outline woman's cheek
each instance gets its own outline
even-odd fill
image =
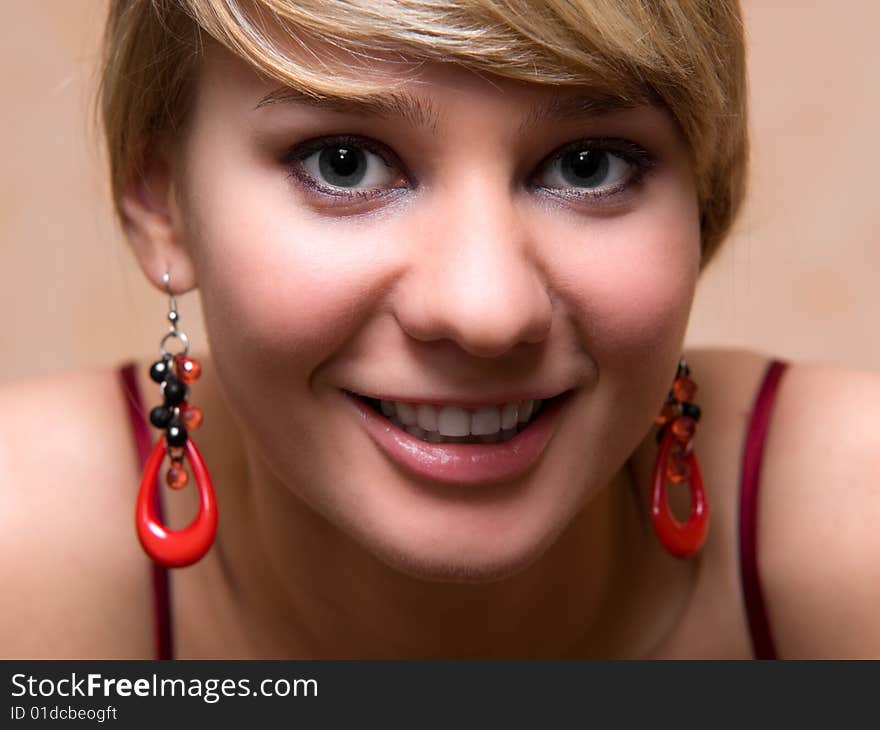
[[[288,180],[265,179],[259,172],[254,180],[224,176],[207,164],[191,182],[193,188],[210,191],[189,202],[187,234],[194,254],[207,327],[213,347],[242,351],[242,355],[257,359],[260,367],[288,370],[299,365],[313,365],[342,341],[369,308],[371,289],[369,282],[375,277],[377,236],[365,235],[363,226],[331,226],[314,220],[295,199]]]
[[[693,294],[695,277],[686,263],[672,259],[660,262],[649,256],[641,261],[614,260],[601,267],[596,267],[591,273],[590,299],[583,303],[589,313],[584,322],[596,349],[596,356],[618,367],[634,360],[644,366],[646,356],[678,347],[684,334]]]
[[[580,251],[558,258],[560,274],[556,278],[557,295],[567,303],[579,328],[581,339],[594,359],[619,366],[636,359],[643,365],[646,354],[678,347],[684,334],[696,284],[699,264],[699,231],[694,219],[662,215],[634,215],[615,221],[593,224],[590,231],[579,238]]]
[[[332,244],[320,236],[298,231],[296,236],[289,234],[262,239],[261,256],[244,256],[241,261],[227,258],[224,264],[210,272],[204,307],[209,329],[218,335],[226,330],[236,341],[236,347],[256,356],[272,355],[261,359],[261,365],[289,372],[291,367],[313,368],[341,346],[370,311],[377,291],[370,283],[376,276],[368,267],[369,255],[362,259],[356,249],[363,246],[362,242],[342,253],[331,251]]]
[[[212,117],[208,117],[187,151],[183,206],[187,243],[194,258],[211,349],[261,369],[288,369],[298,361],[309,362],[315,350],[341,331],[329,325],[351,308],[345,301],[352,294],[347,280],[356,275],[351,262],[357,261],[358,249],[368,245],[356,239],[345,241],[346,247],[337,245],[320,226],[312,225],[282,165],[255,154],[254,150]]]
[[[649,206],[617,219],[595,221],[579,236],[580,254],[560,260],[567,266],[558,273],[559,298],[563,300],[576,327],[578,341],[594,367],[596,405],[602,402],[600,420],[607,424],[609,418],[622,427],[627,421],[637,430],[651,419],[668,392],[681,351],[699,269],[699,227],[695,204],[686,195],[676,199]]]

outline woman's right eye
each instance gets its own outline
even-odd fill
[[[287,161],[291,175],[297,177],[307,186],[325,195],[361,199],[373,197],[396,187],[406,187],[399,184],[403,179],[397,167],[386,159],[386,153],[364,139],[348,137],[336,137],[316,141],[294,151],[289,156]]]

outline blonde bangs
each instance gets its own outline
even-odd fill
[[[169,36],[163,48],[144,48],[138,55],[156,71],[156,57],[164,55],[178,80],[177,89],[165,89],[166,115],[153,113],[149,136],[179,127],[188,111],[185,103],[203,48],[203,32],[270,78],[316,98],[339,97],[368,102],[370,97],[395,85],[380,76],[371,84],[357,68],[368,69],[375,60],[400,60],[399,84],[417,77],[419,61],[455,63],[479,72],[524,82],[560,86],[583,85],[630,103],[659,103],[671,110],[691,151],[702,214],[705,262],[726,232],[743,195],[746,151],[744,54],[740,15],[736,0],[681,0],[670,2],[635,0],[236,0],[116,0],[108,27],[108,46],[112,45],[112,18],[119,15],[121,6],[141,6],[141,22],[151,20]],[[112,124],[107,123],[108,114],[119,116],[119,98],[109,103],[104,93],[105,124],[113,158]],[[131,164],[137,153],[116,146],[117,157]],[[114,170],[114,189],[126,172],[118,166]],[[168,97],[179,101],[177,110],[167,110]],[[137,44],[143,25],[130,41]]]
[[[364,91],[364,78],[344,79],[339,66],[314,53],[315,46],[329,46],[347,54],[347,59],[368,66],[371,61],[400,55],[402,61],[433,61],[454,63],[507,78],[545,84],[601,84],[610,88],[633,87],[633,75],[627,72],[626,43],[606,44],[600,49],[584,42],[584,16],[573,27],[562,22],[565,3],[494,2],[486,0],[467,2],[412,2],[392,0],[365,2],[258,0],[243,3],[229,0],[219,4],[209,0],[185,0],[193,19],[213,38],[269,76],[309,94],[356,98],[386,86],[385,80]]]

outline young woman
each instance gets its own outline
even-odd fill
[[[4,656],[236,658],[787,658],[880,656],[880,540],[873,525],[880,508],[880,383],[874,374],[775,362],[743,351],[681,352],[697,277],[728,231],[742,198],[746,156],[745,65],[739,7],[733,1],[644,3],[546,0],[364,1],[118,0],[110,5],[101,100],[121,224],[145,275],[169,301],[170,331],[157,361],[4,386],[1,442],[6,596],[2,625]],[[210,345],[198,355],[200,378],[182,356],[187,313],[173,309],[173,294],[199,289]]]

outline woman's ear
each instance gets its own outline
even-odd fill
[[[155,287],[164,292],[166,288],[162,281],[163,273],[167,271],[170,276],[170,287],[175,294],[181,294],[196,286],[195,270],[192,259],[185,244],[185,233],[177,195],[177,186],[173,168],[167,157],[154,147],[146,155],[142,164],[135,167],[121,193],[120,200],[120,209],[124,230],[142,270]]]

